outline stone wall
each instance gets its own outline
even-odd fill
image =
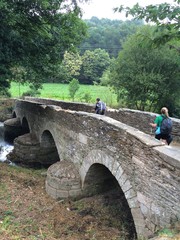
[[[100,164],[107,168],[116,179],[125,196],[132,213],[138,237],[143,236],[149,236],[162,227],[167,227],[173,222],[180,220],[180,187],[179,183],[180,171],[180,155],[178,151],[174,153],[171,148],[150,136],[134,128],[107,116],[98,115],[91,113],[66,110],[54,105],[49,106],[37,103],[22,101],[17,101],[15,108],[16,116],[22,120],[24,116],[27,120],[32,133],[36,134],[37,138],[41,142],[41,137],[45,131],[50,131],[56,145],[60,160],[63,161],[71,162],[78,171],[81,179],[82,187],[82,191],[87,182],[87,178],[89,170],[94,164]],[[50,194],[55,197],[57,196],[57,191],[56,187],[51,186]]]
[[[149,123],[154,122],[155,117],[159,114],[153,113],[140,111],[136,110],[124,109],[118,109],[118,110],[107,108],[106,116],[108,116],[119,121],[128,125],[136,128],[148,134],[153,135],[154,135],[154,131],[155,130],[150,127]],[[94,105],[90,104],[80,103],[76,103],[60,101],[48,99],[34,98],[26,97],[25,100],[30,101],[32,101],[48,105],[54,105],[59,106],[64,109],[68,109],[76,111],[83,111],[91,113],[94,113]],[[171,118],[173,122],[173,129],[172,133],[174,141],[179,142],[180,142],[180,119],[172,118]]]
[[[90,104],[74,102],[68,102],[56,100],[44,98],[38,98],[28,97],[23,98],[27,101],[30,101],[35,102],[41,104],[49,105],[53,105],[58,106],[64,109],[67,109],[77,111],[93,112],[92,113],[94,112],[94,105]]]
[[[124,109],[115,110],[113,109],[109,109],[106,115],[124,123],[131,126],[136,128],[148,134],[153,135],[154,135],[154,129],[151,128],[149,124],[149,123],[153,123],[155,119],[158,114],[154,113],[140,111],[136,110]],[[172,134],[174,141],[179,142],[180,142],[180,119],[172,118],[171,118],[173,122],[173,127]]]

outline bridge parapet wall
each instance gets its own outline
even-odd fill
[[[125,109],[117,109],[119,110],[109,109],[107,112],[107,116],[111,117],[126,124],[138,129],[148,134],[153,135],[154,135],[154,128],[153,130],[149,124],[149,123],[153,123],[157,115],[159,115],[159,114],[147,112],[140,111],[136,110],[127,109],[123,108]],[[172,118],[171,118],[173,122],[173,128],[172,133],[174,141],[179,142],[180,142],[180,119]]]
[[[150,127],[149,123],[154,122],[155,119],[158,114],[154,113],[135,110],[134,110],[123,108],[118,109],[118,110],[107,108],[106,116],[108,116],[119,121],[135,128],[139,129],[139,130],[151,135],[154,135],[154,131],[155,130]],[[80,103],[76,103],[60,101],[48,99],[36,98],[25,97],[25,100],[29,101],[33,101],[44,104],[49,105],[54,105],[59,106],[64,109],[68,109],[76,111],[83,111],[91,113],[95,112],[94,111],[94,105],[90,104]],[[179,142],[180,144],[180,119],[172,118],[171,118],[173,122],[173,129],[172,133],[174,141]]]
[[[94,105],[90,104],[74,102],[70,102],[58,100],[56,100],[45,98],[38,98],[28,97],[24,97],[25,101],[30,101],[35,102],[41,104],[49,105],[53,105],[58,106],[64,109],[67,109],[77,111],[93,112],[92,113],[94,112]]]
[[[138,235],[147,235],[154,232],[160,227],[166,227],[173,221],[180,220],[180,188],[179,184],[180,168],[180,156],[171,152],[169,147],[150,136],[136,129],[111,118],[107,116],[103,116],[85,112],[79,112],[68,110],[64,110],[57,106],[48,106],[37,103],[22,101],[17,101],[15,109],[17,116],[22,119],[25,116],[30,126],[31,132],[35,133],[40,142],[40,137],[45,130],[49,130],[54,138],[58,151],[61,160],[73,162],[78,170],[82,180],[83,185],[89,168],[96,163],[102,164],[107,167],[116,179],[123,190],[131,210],[135,223]]]

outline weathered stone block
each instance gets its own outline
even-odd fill
[[[46,180],[45,187],[46,191],[48,195],[50,195],[52,198],[57,199],[57,195],[56,192],[56,191],[58,191],[50,186],[49,185]]]
[[[62,190],[56,190],[56,199],[64,199],[69,197],[69,192],[65,190],[64,191]]]

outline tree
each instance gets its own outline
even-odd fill
[[[82,60],[80,55],[76,52],[67,52],[67,50],[64,54],[64,56],[62,62],[59,64],[54,66],[53,64],[51,67],[51,76],[45,80],[47,81],[45,82],[50,82],[65,83],[69,83],[72,78],[75,78],[79,76],[82,63]]]
[[[178,102],[180,91],[179,79],[180,75],[180,61],[178,53],[174,49],[170,49],[167,45],[162,46],[158,48],[153,48],[150,40],[149,40],[154,28],[146,25],[140,32],[133,35],[124,43],[122,52],[121,51],[115,64],[111,70],[111,84],[114,88],[119,98],[118,100],[123,99],[126,103],[127,106],[141,110],[154,111],[159,111],[162,106],[167,106],[173,112]],[[145,38],[142,36],[149,36],[149,38]]]
[[[179,7],[180,0],[174,0],[174,4],[162,3],[163,4],[153,5],[149,5],[145,7],[138,6],[140,5],[138,4],[134,5],[132,8],[121,6],[118,8],[113,9],[120,12],[124,11],[126,12],[126,16],[132,15],[135,19],[145,19],[146,22],[153,22],[159,27],[155,30],[160,32],[155,39],[154,38],[155,43],[165,43],[175,38],[179,39],[180,37],[180,30],[179,32],[180,26],[180,5]]]
[[[19,87],[19,96],[20,98],[21,94],[20,88],[23,83],[24,85],[24,82],[26,78],[27,73],[24,67],[18,66],[17,65],[11,68],[12,77],[12,80],[18,83]]]
[[[69,91],[71,99],[74,101],[75,95],[79,88],[79,81],[76,79],[72,79],[70,83],[69,84]]]
[[[80,53],[73,53],[65,52],[63,61],[62,63],[66,69],[69,74],[71,78],[74,77],[75,77],[79,76],[82,63],[82,59],[80,55],[78,54]]]
[[[33,0],[22,1],[16,0],[1,0],[0,7],[0,89],[2,88],[6,89],[10,86],[7,80],[11,78],[11,69],[16,65],[24,67],[27,73],[29,72],[33,72],[33,78],[30,79],[32,83],[37,81],[37,79],[42,79],[51,74],[50,67],[48,70],[47,66],[57,65],[61,61],[66,50],[74,49],[79,44],[86,34],[86,26],[80,18],[80,10],[78,7],[78,1],[74,0],[70,1],[60,0],[41,0],[37,1]]]
[[[110,83],[109,74],[110,76],[110,68],[108,68],[108,69],[104,71],[102,77],[100,79],[100,84],[103,86],[108,86]]]
[[[82,65],[81,72],[79,78],[80,82],[82,83],[91,84],[96,83],[96,84],[100,82],[100,79],[104,71],[109,67],[110,63],[110,58],[108,53],[103,49],[94,49],[96,50],[92,51],[87,50],[82,57]]]

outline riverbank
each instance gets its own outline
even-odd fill
[[[12,116],[12,112],[15,101],[15,99],[12,99],[8,98],[6,99],[0,99],[0,122],[4,122],[6,120],[11,118]]]
[[[106,239],[111,240],[119,240],[121,235],[123,240],[128,239],[128,234],[125,230],[125,226],[121,226],[121,229],[117,224],[117,217],[114,211],[114,217],[112,214],[113,209],[106,207],[108,201],[110,201],[107,196],[99,195],[95,197],[86,198],[75,202],[68,200],[61,200],[57,201],[48,196],[45,191],[45,170],[36,170],[10,166],[4,163],[0,163],[0,234],[0,240],[8,240],[27,239],[25,240],[40,239],[55,240],[59,239],[64,240],[84,240],[97,239],[101,240]]]

